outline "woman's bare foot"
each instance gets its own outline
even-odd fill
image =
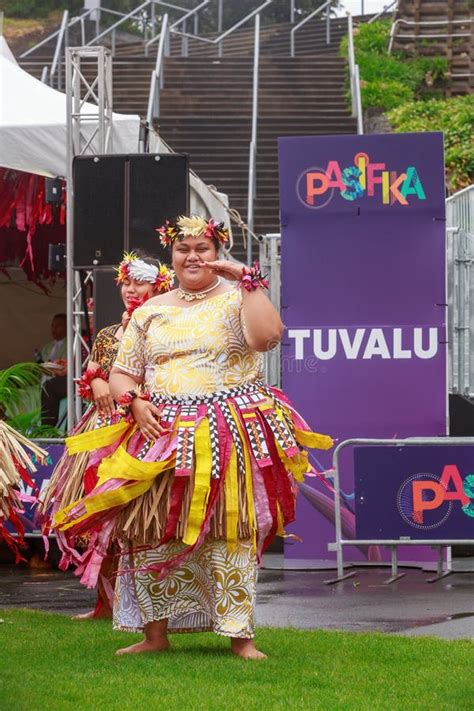
[[[256,649],[255,645],[252,639],[236,638],[231,638],[231,649],[232,653],[245,659],[256,660],[262,660],[268,658],[265,654]]]
[[[167,636],[168,619],[154,621],[145,625],[144,628],[145,639],[140,642],[125,648],[118,649],[115,655],[120,655],[142,653],[163,652],[169,650],[170,646]]]
[[[109,610],[102,610],[98,613],[96,613],[95,609],[87,612],[78,614],[71,617],[72,620],[78,620],[83,621],[81,620],[96,619],[112,619],[112,612]]]
[[[127,654],[148,653],[155,652],[161,652],[169,650],[170,644],[166,638],[162,638],[161,640],[155,640],[152,642],[146,639],[145,639],[140,642],[125,648],[118,649],[115,654],[119,656]]]

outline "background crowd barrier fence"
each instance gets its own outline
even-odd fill
[[[474,438],[466,437],[425,437],[423,438],[395,439],[348,439],[338,444],[334,451],[333,458],[333,468],[325,473],[326,477],[332,480],[334,488],[335,514],[335,526],[336,540],[328,545],[329,550],[335,551],[337,559],[337,577],[326,581],[326,584],[334,584],[356,575],[355,571],[344,572],[344,546],[378,545],[389,547],[392,555],[392,576],[386,581],[388,585],[406,574],[398,572],[398,550],[399,546],[424,545],[437,548],[438,553],[437,574],[426,582],[435,582],[451,573],[450,550],[450,545],[474,545],[474,538],[442,538],[424,539],[420,537],[384,538],[363,539],[355,538],[350,540],[343,537],[341,510],[341,489],[340,485],[341,471],[341,453],[349,447],[362,446],[372,447],[376,446],[391,447],[394,451],[400,448],[416,448],[430,446],[447,446],[455,448],[462,446],[474,446]],[[447,564],[444,568],[444,552],[446,552]],[[379,474],[383,478],[383,471]]]

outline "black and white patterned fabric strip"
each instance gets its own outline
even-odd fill
[[[175,476],[189,476],[192,470],[194,451],[194,443],[196,426],[197,410],[197,405],[192,405],[182,404],[178,422]]]
[[[217,403],[229,427],[236,450],[238,467],[239,472],[245,472],[245,462],[243,446],[237,426],[230,408],[227,401]]]
[[[216,402],[224,401],[229,398],[233,398],[242,395],[256,392],[263,388],[266,393],[266,387],[263,381],[255,381],[248,384],[218,391],[208,396],[197,396],[185,395],[181,396],[175,395],[171,396],[154,393],[152,396],[152,402],[157,405],[170,403],[183,404],[210,404]]]
[[[220,454],[219,437],[217,417],[215,410],[215,406],[213,404],[208,406],[208,410],[207,415],[209,423],[210,432],[211,452],[212,461],[211,470],[211,477],[216,479],[220,478]]]

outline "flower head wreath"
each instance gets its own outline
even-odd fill
[[[159,233],[162,246],[167,247],[171,245],[177,240],[181,240],[185,237],[189,236],[196,237],[205,237],[213,240],[217,240],[221,245],[225,245],[229,240],[229,233],[222,222],[215,222],[212,218],[207,221],[203,218],[199,216],[193,216],[189,217],[181,216],[177,220],[175,225],[169,221],[155,231]]]
[[[166,265],[159,263],[159,267],[153,264],[150,264],[141,259],[133,252],[129,253],[124,253],[123,258],[116,270],[117,274],[116,281],[118,285],[129,279],[133,279],[137,281],[151,283],[161,292],[169,291],[172,287],[175,275],[174,271],[168,268]]]

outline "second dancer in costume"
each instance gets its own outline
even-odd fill
[[[116,280],[125,309],[121,322],[104,328],[98,334],[93,344],[87,368],[78,384],[78,394],[91,404],[72,434],[88,431],[117,422],[121,419],[110,391],[109,375],[118,352],[121,340],[134,310],[148,299],[171,288],[175,274],[159,261],[139,253],[125,254],[118,268]],[[55,469],[48,488],[43,494],[40,507],[46,514],[46,531],[55,512],[91,491],[97,482],[97,464],[91,462],[87,452],[70,458],[66,452]],[[88,613],[76,615],[73,619],[87,619],[93,617],[111,617],[113,556],[108,555],[103,559],[98,580],[98,594],[95,608]],[[81,569],[82,555],[69,546],[64,536],[58,533],[58,542],[63,554],[60,564],[61,569],[66,569],[71,562]]]

